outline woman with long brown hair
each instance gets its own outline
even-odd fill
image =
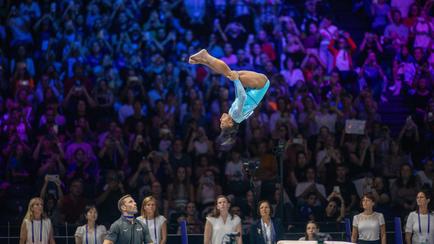
[[[407,219],[405,230],[405,239],[407,244],[430,244],[434,243],[434,215],[430,207],[431,197],[431,193],[428,191],[419,191],[416,197],[417,210],[410,213]]]
[[[298,239],[301,241],[316,241],[320,240],[324,241],[328,241],[332,239],[330,235],[328,234],[319,232],[319,226],[316,222],[311,220],[312,221],[308,221],[306,226],[305,235],[302,237]]]
[[[154,244],[165,244],[167,240],[167,225],[166,218],[158,213],[158,208],[157,203],[157,199],[152,196],[147,196],[149,197],[144,198],[142,204],[141,211],[141,215],[136,219],[138,220],[148,227],[151,238]]]
[[[36,197],[31,199],[29,203],[27,212],[24,218],[21,226],[20,235],[20,244],[25,244],[29,243],[36,244],[55,244],[53,234],[53,230],[50,219],[46,217],[43,208],[43,201],[40,197]]]
[[[229,213],[230,203],[229,199],[223,195],[219,195],[216,200],[215,206],[211,214],[206,217],[206,221],[204,235],[204,244],[218,244],[223,243],[223,240],[227,240],[232,236],[236,238],[236,244],[242,244],[242,234],[241,219],[237,215],[233,215]]]

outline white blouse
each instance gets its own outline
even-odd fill
[[[88,225],[78,226],[77,228],[74,236],[77,237],[81,238],[83,244],[102,244],[106,235],[107,231],[104,225],[98,225],[96,229],[96,233],[94,228],[88,229],[85,227]]]
[[[429,219],[427,214],[420,214],[420,222],[419,219],[418,213],[419,212],[415,211],[410,213],[407,219],[405,230],[406,233],[412,233],[412,244],[419,244],[423,243],[428,244],[434,244],[434,214],[432,213],[429,214]],[[430,223],[429,226],[429,232],[428,229],[428,219]]]
[[[147,226],[153,243],[157,244],[160,243],[160,242],[162,238],[161,237],[162,225],[166,222],[166,218],[164,216],[160,215],[153,219],[147,219],[141,216],[136,219],[140,221],[140,222]]]
[[[39,220],[31,220],[25,219],[24,222],[26,226],[27,232],[27,239],[26,243],[29,244],[48,244],[50,239],[49,236],[52,230],[51,220],[48,218],[45,219]]]
[[[369,241],[373,241],[380,240],[380,227],[385,224],[385,222],[384,217],[382,213],[374,212],[374,213],[370,215],[366,215],[362,213],[354,216],[353,222],[353,226],[357,228],[358,230],[358,239],[360,240]]]
[[[206,217],[207,221],[211,222],[212,228],[212,234],[211,243],[214,244],[221,244],[225,238],[227,234],[235,232],[238,225],[241,224],[241,220],[237,215],[233,215],[233,217],[229,215],[227,218],[225,224],[221,216],[217,217],[219,218],[210,217]]]

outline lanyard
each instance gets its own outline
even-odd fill
[[[97,242],[97,227],[95,223],[94,230],[94,243],[96,244]],[[86,223],[86,244],[88,244],[88,226]]]
[[[156,219],[154,216],[154,231],[156,244],[160,243],[158,241],[157,232]],[[147,216],[146,218],[146,224],[148,227],[149,228]]]
[[[34,238],[34,224],[33,220],[31,221],[32,227],[32,243],[35,243]],[[40,241],[42,244],[42,229],[43,221],[41,217],[40,232]]]
[[[419,233],[422,234],[421,221],[420,217],[420,213],[418,210],[418,219],[419,229]],[[429,237],[430,229],[430,214],[428,211],[428,217],[427,232],[427,233]]]

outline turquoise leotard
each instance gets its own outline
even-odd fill
[[[245,89],[239,79],[234,80],[236,97],[229,110],[229,114],[236,123],[240,123],[251,115],[256,107],[257,107],[263,98],[267,91],[270,85],[269,79],[262,88],[258,89],[248,88]]]

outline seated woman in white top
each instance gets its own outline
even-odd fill
[[[85,207],[84,215],[86,219],[87,223],[84,225],[77,227],[75,234],[75,244],[102,244],[106,235],[106,229],[104,225],[97,225],[96,223],[98,216],[97,208],[93,205],[89,205]]]
[[[372,244],[386,244],[386,232],[385,221],[382,213],[372,211],[375,204],[375,199],[373,195],[368,193],[363,196],[361,200],[361,204],[363,208],[363,212],[359,214],[354,216],[353,221],[353,228],[351,240],[353,243]]]
[[[148,227],[151,238],[154,244],[165,244],[167,240],[167,225],[166,218],[158,213],[157,200],[153,196],[149,196],[143,199],[141,210],[141,216],[136,219],[140,221]]]
[[[55,243],[53,235],[53,231],[50,219],[46,217],[45,213],[43,211],[43,200],[38,197],[31,199],[29,203],[27,212],[22,223],[20,233],[20,239],[19,243],[22,244],[32,243],[33,244],[53,244]]]
[[[229,241],[233,236],[236,240],[236,244],[242,244],[242,232],[241,219],[237,215],[233,215],[229,213],[230,203],[227,197],[223,195],[217,197],[214,209],[211,214],[207,216],[206,221],[204,235],[204,244],[220,244],[224,241]]]
[[[298,239],[301,241],[320,241],[318,240],[324,241],[328,241],[332,240],[331,236],[328,234],[319,232],[319,225],[314,221],[308,221],[307,225],[306,226],[305,236],[304,236]]]
[[[417,206],[417,210],[410,213],[407,220],[405,231],[405,236],[406,244],[434,244],[434,216],[433,212],[429,208],[429,204],[431,200],[431,196],[429,192],[419,191],[416,198]]]

